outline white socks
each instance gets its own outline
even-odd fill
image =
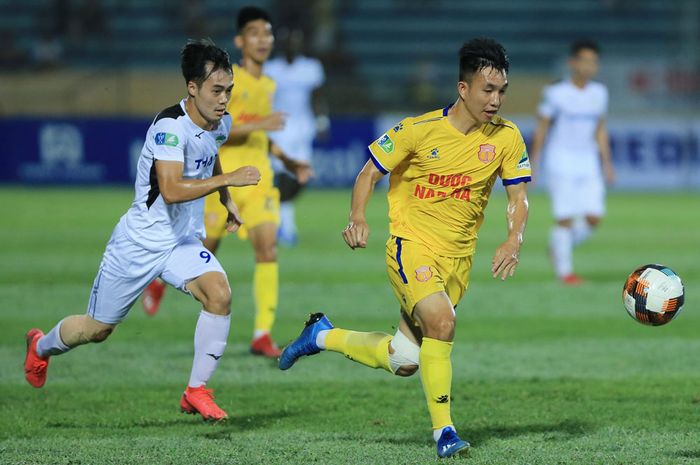
[[[583,217],[577,217],[573,220],[571,228],[555,225],[552,229],[550,235],[550,249],[554,263],[556,275],[560,278],[573,273],[573,248],[580,244],[589,238],[593,229]]]
[[[36,348],[38,355],[43,358],[64,353],[70,350],[71,348],[64,344],[60,336],[60,328],[63,321],[58,322],[51,331],[39,339]]]
[[[317,335],[316,340],[316,344],[320,349],[325,350],[326,346],[325,347],[325,342],[328,334],[330,330],[321,330]]]
[[[296,234],[297,230],[295,219],[295,210],[294,205],[292,201],[280,202],[280,229],[283,234],[291,235]]]
[[[550,235],[550,249],[552,254],[552,258],[554,262],[555,272],[559,279],[573,272],[573,261],[572,254],[574,242],[572,229],[558,225],[552,228]]]
[[[194,357],[191,374],[188,385],[190,387],[198,387],[206,384],[218,365],[220,359],[223,355],[227,342],[230,325],[230,315],[215,315],[202,309],[196,326],[194,338]]]
[[[436,443],[437,443],[442,433],[442,431],[446,428],[451,428],[452,430],[456,432],[456,431],[453,425],[448,425],[446,426],[438,429],[434,429],[433,432],[433,437]]]
[[[269,334],[269,331],[265,330],[255,330],[253,334],[253,340],[257,340],[259,338],[268,334]]]
[[[585,218],[578,217],[574,221],[574,223],[571,229],[574,235],[574,247],[575,247],[590,237],[593,230],[591,226]]]

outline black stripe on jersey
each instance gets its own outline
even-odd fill
[[[496,123],[492,121],[489,121],[489,124],[493,125],[499,127],[497,126],[506,127],[512,129],[514,129],[514,127],[504,123]]]
[[[440,116],[438,117],[431,118],[429,119],[423,120],[416,122],[413,123],[413,125],[417,125],[430,122],[438,121],[442,119],[444,117]]]
[[[419,121],[413,123],[413,125],[417,125],[430,122],[438,121],[447,116],[448,114],[449,109],[451,108],[453,104],[450,104],[443,108],[442,112],[442,116],[440,116]]]
[[[147,198],[146,205],[149,210],[160,194],[156,171],[155,158],[153,160],[149,175],[149,181],[150,187]],[[162,119],[169,118],[176,119],[185,115],[184,111],[179,103],[160,111],[154,119],[153,124]]]
[[[153,159],[152,165],[150,170],[149,179],[150,188],[148,194],[146,205],[149,210],[160,194],[156,170],[156,161],[157,160]]]
[[[174,105],[163,110],[157,115],[153,123],[154,125],[158,121],[165,118],[169,118],[176,119],[180,117],[185,116],[185,113],[180,104]]]

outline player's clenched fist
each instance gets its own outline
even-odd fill
[[[259,170],[253,166],[245,166],[226,174],[227,178],[227,185],[239,187],[258,184],[261,178]]]
[[[369,235],[369,228],[366,222],[362,221],[351,221],[342,232],[343,237],[348,246],[353,249],[358,247],[365,248],[367,244],[367,239]]]

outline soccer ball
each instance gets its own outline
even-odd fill
[[[623,288],[623,303],[629,315],[637,321],[645,325],[660,326],[669,322],[679,314],[684,302],[684,288],[680,277],[667,267],[659,264],[648,264],[638,268],[629,275]]]

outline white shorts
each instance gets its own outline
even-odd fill
[[[550,195],[553,215],[556,220],[568,219],[587,215],[601,217],[605,214],[605,187],[602,177],[598,173],[594,174],[549,174],[547,181],[548,188]]]
[[[316,134],[312,132],[310,135],[303,133],[296,134],[285,131],[284,134],[272,135],[271,138],[285,153],[288,157],[297,161],[301,161],[310,164],[312,163],[313,149],[313,141]],[[273,170],[278,173],[286,171],[282,162],[277,157],[271,157]]]
[[[97,275],[94,281],[87,312],[93,319],[108,324],[117,324],[123,320],[136,300],[150,282],[159,277],[172,286],[188,294],[187,283],[207,272],[225,272],[213,254],[206,249],[198,239],[194,238],[165,251],[155,252],[143,248],[127,238],[120,222],[115,229],[108,243]]]

